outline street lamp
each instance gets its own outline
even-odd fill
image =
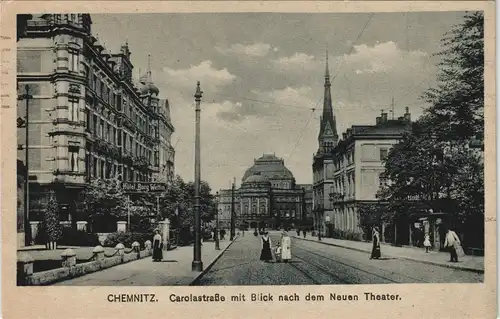
[[[26,101],[26,111],[24,120],[20,117],[17,118],[17,127],[21,128],[24,127],[25,129],[25,160],[24,193],[24,217],[25,239],[25,245],[30,245],[32,240],[30,232],[29,219],[29,157],[28,153],[29,145],[29,100],[33,98],[33,96],[29,94],[29,85],[25,85],[25,94],[19,96],[18,99]]]
[[[216,197],[215,201],[216,207],[216,225],[214,234],[215,244],[215,250],[220,250],[219,237],[219,196],[219,192],[216,192]]]
[[[200,83],[198,80],[195,95],[194,95],[196,104],[195,111],[195,192],[194,196],[195,200],[194,208],[195,212],[195,226],[194,224],[195,237],[192,266],[192,271],[199,271],[199,272],[203,270],[203,264],[201,258],[201,225],[200,221],[201,217],[200,206],[200,136],[200,111],[201,113],[200,104],[203,93],[200,88]]]

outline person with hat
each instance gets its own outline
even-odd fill
[[[380,242],[380,236],[377,225],[374,228],[373,226],[372,237],[372,243],[373,243],[371,255],[370,259],[378,259],[381,257]]]
[[[269,236],[267,230],[261,238],[262,247],[261,251],[260,260],[265,262],[269,262],[272,261],[271,240]]]
[[[286,264],[290,259],[291,261],[291,239],[288,234],[287,231],[283,231],[282,233],[280,245],[281,249],[281,260],[285,262]]]
[[[158,229],[155,229],[155,234],[153,238],[153,254],[152,258],[154,262],[158,262],[162,260],[163,258],[163,250],[162,252],[163,246],[163,239]]]

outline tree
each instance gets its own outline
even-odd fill
[[[172,182],[167,185],[167,189],[161,196],[160,205],[161,214],[163,218],[169,218],[175,226],[188,227],[194,225],[194,195],[195,187],[194,182],[190,182],[186,183],[180,176],[177,176]],[[214,196],[210,193],[211,189],[208,183],[204,181],[201,181],[200,186],[200,209],[202,213],[201,218],[205,221],[211,221],[214,216],[213,206],[214,202]],[[175,215],[176,211],[178,212],[178,216]]]
[[[427,110],[427,114],[433,117],[434,129],[443,140],[454,140],[466,142],[475,135],[482,140],[484,133],[484,19],[482,11],[465,15],[463,23],[454,27],[445,37],[442,41],[445,49],[436,55],[443,58],[439,64],[438,85],[424,93],[423,99],[431,105]]]
[[[466,15],[462,24],[453,27],[443,40],[445,49],[437,55],[442,57],[439,67],[437,87],[429,89],[423,95],[423,99],[431,105],[412,127],[411,131],[404,135],[401,141],[392,148],[385,161],[385,176],[390,181],[389,185],[379,191],[379,197],[388,202],[387,219],[404,217],[416,210],[425,209],[450,213],[459,224],[476,221],[476,225],[483,224],[477,220],[484,219],[484,168],[481,158],[475,151],[470,149],[469,144],[473,138],[483,139],[484,119],[484,87],[483,83],[484,61],[484,21],[482,13],[477,12]]]
[[[107,224],[110,228],[118,220],[127,218],[127,213],[128,205],[130,204],[121,187],[119,179],[92,179],[85,190],[84,197],[84,206],[87,211],[87,216],[90,225],[98,225],[103,227]]]
[[[43,240],[49,249],[55,249],[55,243],[61,238],[62,234],[62,229],[60,224],[59,215],[60,211],[59,204],[54,196],[51,196],[49,200],[42,220],[40,232],[42,236]]]

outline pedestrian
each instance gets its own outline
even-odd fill
[[[260,259],[261,261],[268,262],[272,260],[271,244],[271,240],[268,235],[268,232],[265,232],[261,238],[262,247],[261,252]]]
[[[301,232],[303,233],[303,237],[306,238],[306,230],[305,229]]]
[[[423,243],[425,248],[425,252],[428,253],[431,247],[430,237],[429,234],[425,234],[424,238],[424,242]]]
[[[380,238],[379,234],[378,227],[375,226],[373,229],[372,234],[372,243],[373,243],[371,255],[370,259],[378,259],[381,257],[380,242]]]
[[[156,228],[155,233],[155,234],[153,238],[153,254],[152,258],[154,262],[158,262],[162,260],[163,258],[163,250],[162,252],[163,246],[163,240],[159,230],[157,229]]]
[[[457,250],[462,250],[462,249],[458,235],[453,231],[451,227],[449,227],[447,233],[446,233],[444,246],[446,249],[447,247],[450,252],[450,262],[458,262],[458,259]]]
[[[291,261],[291,239],[288,234],[287,231],[283,231],[280,244],[281,248],[281,260],[283,260],[286,264],[290,259]]]

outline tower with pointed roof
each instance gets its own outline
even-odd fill
[[[329,201],[329,196],[330,190],[333,184],[333,158],[331,153],[337,144],[339,139],[337,132],[336,119],[333,111],[330,76],[328,61],[328,49],[326,52],[326,63],[324,87],[324,100],[322,114],[320,118],[320,124],[318,138],[318,147],[317,151],[313,156],[313,163],[312,167],[313,173],[313,227],[323,235],[326,233],[325,216],[331,215],[331,209]]]
[[[336,125],[336,121],[333,110],[331,94],[331,86],[329,69],[328,60],[328,50],[326,56],[326,68],[325,73],[324,94],[324,98],[323,109],[322,114],[320,120],[320,128],[318,138],[318,153],[323,154],[327,153],[336,145],[338,141],[338,137]]]

